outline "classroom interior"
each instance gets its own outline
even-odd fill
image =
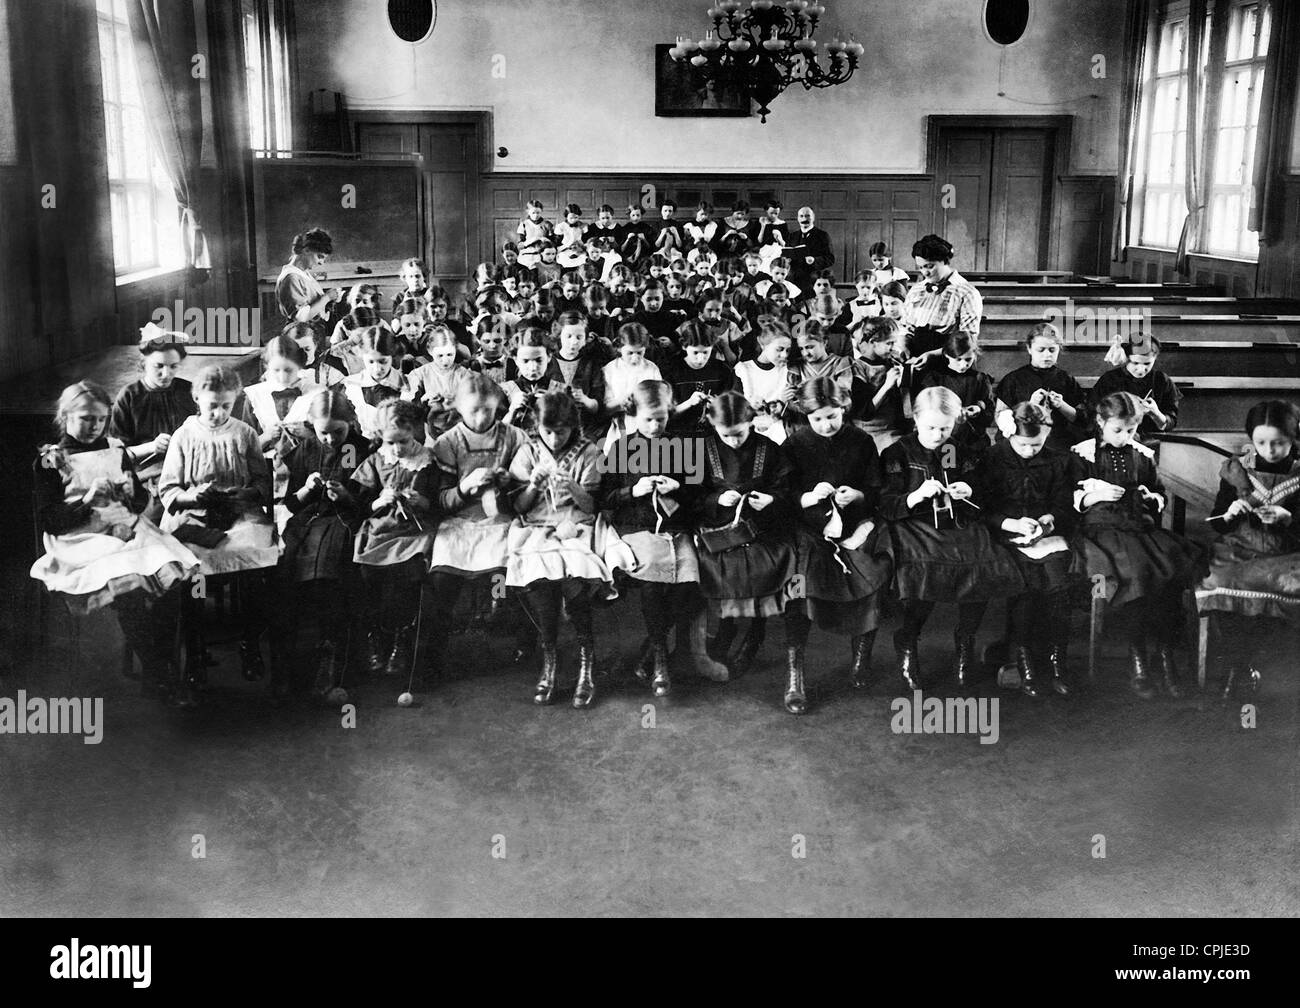
[[[720,217],[738,201],[812,207],[831,240],[841,298],[880,240],[912,274],[911,244],[930,232],[946,237],[983,296],[980,368],[996,377],[1024,362],[1024,330],[1051,314],[1085,323],[1062,346],[1061,365],[1088,387],[1102,371],[1109,315],[1137,311],[1165,347],[1160,360],[1185,395],[1179,427],[1160,450],[1173,527],[1203,541],[1221,463],[1242,447],[1244,412],[1260,399],[1300,400],[1300,9],[1279,0],[1031,0],[1021,37],[1002,45],[988,32],[983,3],[833,2],[827,18],[866,47],[857,73],[840,86],[779,94],[768,116],[657,114],[657,48],[709,27],[704,0],[433,3],[433,26],[414,43],[394,31],[380,0],[0,0],[0,464],[8,490],[0,502],[0,695],[103,696],[105,741],[0,735],[0,914],[41,916],[586,915],[1280,916],[1297,912],[1295,755],[1300,726],[1295,628],[1269,623],[1271,649],[1248,727],[1240,704],[1222,704],[1203,660],[1204,623],[1189,612],[1182,667],[1209,684],[1180,700],[1136,701],[1126,688],[1121,646],[1102,632],[1092,659],[1090,612],[1076,613],[1071,660],[1077,695],[1031,699],[999,687],[994,662],[973,692],[1000,701],[1000,739],[891,732],[891,701],[902,693],[889,646],[878,645],[872,689],[850,688],[847,644],[815,630],[807,658],[814,711],[798,719],[781,710],[782,652],[771,642],[750,674],[726,684],[687,679],[663,702],[626,670],[641,628],[634,607],[611,607],[596,618],[598,703],[586,712],[532,704],[533,670],[511,664],[511,643],[478,597],[451,637],[446,676],[401,708],[390,680],[354,682],[355,728],[305,698],[278,704],[240,678],[233,640],[214,639],[213,699],[196,713],[161,710],[124,671],[122,635],[111,615],[72,618],[27,573],[41,550],[32,512],[32,465],[65,384],[90,377],[114,392],[136,378],[138,330],[159,311],[236,319],[222,338],[189,354],[183,375],[219,360],[256,381],[260,345],[283,326],[273,289],[295,233],[321,225],[334,237],[326,284],[376,283],[389,303],[402,260],[415,255],[457,297],[514,234],[527,200],[582,207],[712,203]],[[1203,90],[1209,152],[1192,187],[1185,181],[1186,24],[1200,10],[1224,25]],[[951,607],[941,607],[922,639],[922,662],[937,674],[949,664]],[[1004,607],[991,607],[980,645],[997,638]],[[1207,207],[1187,233],[1187,193]],[[144,38],[135,5],[157,19]]]

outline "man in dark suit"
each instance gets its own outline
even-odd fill
[[[790,280],[804,292],[811,291],[813,278],[816,273],[833,265],[835,261],[828,233],[815,226],[815,214],[810,207],[804,206],[799,209],[797,217],[798,229],[788,233],[784,254],[791,262]]]

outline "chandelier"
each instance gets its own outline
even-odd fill
[[[846,42],[837,35],[823,46],[828,59],[825,65],[817,60],[818,43],[813,37],[826,7],[810,0],[750,0],[747,6],[736,0],[718,0],[707,12],[714,25],[699,42],[680,35],[668,54],[676,61],[689,60],[700,81],[714,80],[719,86],[736,88],[758,104],[761,123],[770,112],[769,103],[796,82],[808,90],[842,84],[851,77],[865,48],[850,35]]]

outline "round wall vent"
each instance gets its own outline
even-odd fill
[[[422,42],[431,35],[435,25],[437,16],[436,0],[387,0],[387,14],[389,26],[398,38],[405,42],[412,43]]]
[[[984,11],[984,28],[991,40],[1000,45],[1010,45],[1020,40],[1026,30],[1030,13],[1030,6],[1028,0],[986,0]]]

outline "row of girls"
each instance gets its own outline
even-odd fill
[[[147,675],[165,697],[188,704],[194,682],[178,682],[161,631],[186,579],[197,572],[240,579],[246,592],[241,664],[248,679],[262,676],[261,642],[269,627],[274,651],[312,613],[322,626],[313,686],[322,693],[339,683],[352,617],[359,614],[364,665],[398,675],[413,669],[421,584],[431,586],[429,673],[436,674],[458,594],[466,582],[501,573],[524,611],[517,657],[541,653],[535,699],[548,704],[557,690],[557,637],[562,614],[572,622],[579,652],[574,706],[589,707],[595,695],[593,610],[637,588],[648,640],[639,670],[659,697],[673,688],[668,642],[706,610],[716,628],[710,658],[739,673],[755,662],[768,617],[780,616],[786,653],[784,707],[795,714],[807,710],[803,656],[811,623],[847,638],[853,683],[867,686],[883,598],[896,596],[901,618],[893,639],[898,675],[911,688],[938,682],[920,670],[917,639],[936,604],[956,604],[952,675],[964,687],[974,675],[974,642],[989,601],[1009,601],[1012,649],[1026,694],[1070,692],[1066,660],[1071,589],[1082,578],[1102,574],[1130,654],[1130,685],[1139,696],[1182,692],[1174,657],[1183,593],[1204,577],[1202,551],[1155,521],[1168,502],[1150,451],[1137,435],[1149,408],[1131,392],[1108,393],[1092,404],[1087,439],[1064,451],[1049,444],[1055,423],[1050,403],[1025,400],[1011,406],[1003,438],[986,448],[957,437],[967,410],[958,394],[940,383],[919,389],[912,406],[913,428],[879,453],[872,433],[851,420],[853,393],[831,375],[811,375],[775,401],[731,389],[682,393],[660,376],[631,376],[605,451],[589,438],[593,398],[551,378],[547,332],[528,328],[514,351],[519,376],[501,383],[473,371],[431,395],[418,369],[385,396],[370,385],[249,389],[226,367],[205,368],[192,384],[175,376],[185,351],[175,334],[145,333],[143,378],[113,398],[89,382],[68,387],[57,405],[58,441],[42,449],[36,463],[38,513],[46,550],[32,571],[79,612],[113,605]],[[1294,408],[1266,401],[1246,417],[1247,453],[1225,465],[1214,528],[1221,536],[1204,589],[1222,615],[1279,616],[1256,606],[1264,583],[1283,592],[1296,567],[1291,515],[1299,491]],[[657,448],[691,410],[704,445],[702,473],[673,467],[685,454]],[[1220,619],[1229,689],[1239,669],[1257,684],[1237,620]],[[301,366],[301,348],[283,336],[266,349],[267,373]],[[787,399],[803,420],[791,426],[761,407]],[[761,345],[790,345],[779,321],[764,321]],[[391,334],[371,336],[378,365]],[[276,538],[272,506],[278,501],[285,530]],[[736,639],[740,619],[753,621],[743,642]],[[275,690],[288,690],[283,661]]]

